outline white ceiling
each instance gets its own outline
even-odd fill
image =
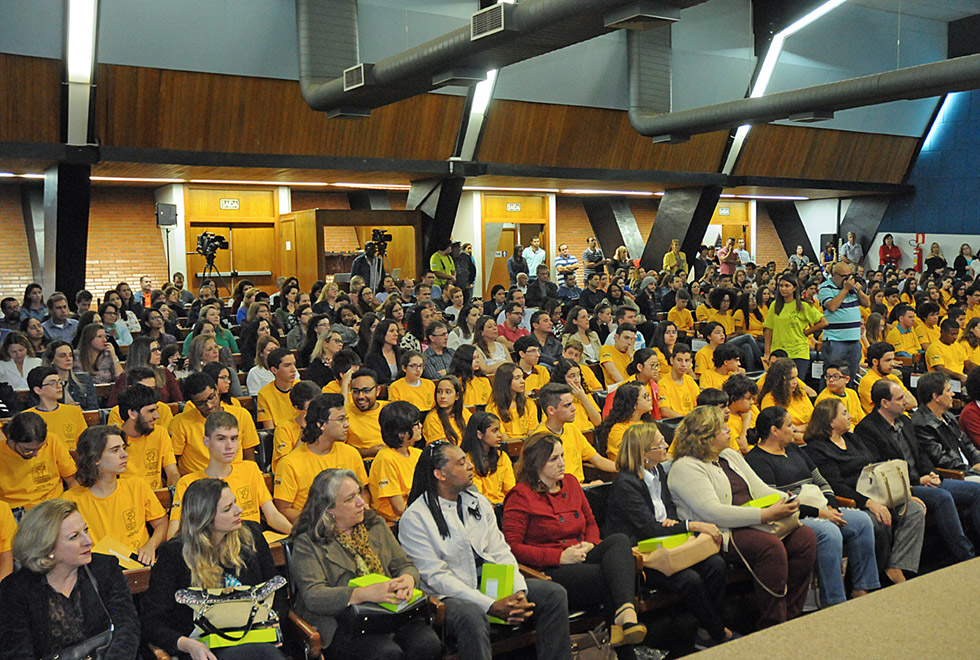
[[[849,0],[854,4],[878,10],[926,19],[947,22],[980,13],[980,0]]]

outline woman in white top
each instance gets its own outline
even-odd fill
[[[447,342],[447,346],[454,351],[461,345],[470,344],[474,344],[474,333],[476,325],[481,316],[482,311],[479,305],[470,305],[461,312],[454,328],[449,334]]]
[[[591,329],[589,312],[584,307],[576,305],[568,313],[561,338],[563,346],[572,338],[577,338],[583,345],[583,356],[587,362],[595,363],[599,361],[599,352],[601,344],[597,333]]]
[[[258,340],[256,348],[255,366],[250,369],[247,377],[246,384],[249,395],[257,395],[261,388],[275,380],[275,377],[267,367],[266,359],[271,352],[280,346],[278,341],[273,336],[264,336]]]
[[[483,374],[488,376],[494,374],[500,365],[513,362],[510,354],[504,346],[497,341],[499,333],[495,319],[490,316],[481,316],[476,323],[474,334],[474,345],[484,361]]]
[[[15,391],[25,391],[29,389],[26,378],[31,369],[42,365],[42,360],[36,356],[29,340],[22,332],[11,332],[4,339],[0,347],[0,382],[8,383]]]

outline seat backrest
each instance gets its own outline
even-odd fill
[[[603,528],[605,520],[609,497],[612,489],[612,483],[605,483],[586,487],[584,489],[587,500],[592,510],[597,523],[600,528]]]

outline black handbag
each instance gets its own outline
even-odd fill
[[[46,656],[41,660],[102,660],[113,638],[114,628],[111,617],[99,593],[97,581],[86,566],[82,567],[94,588],[100,604],[110,622],[109,628],[100,634],[90,638],[52,654]]]
[[[351,638],[366,634],[380,634],[391,633],[407,623],[418,621],[431,624],[431,614],[428,597],[420,597],[413,603],[399,612],[394,612],[375,603],[360,603],[347,606],[337,617],[338,625],[343,628],[346,634]]]

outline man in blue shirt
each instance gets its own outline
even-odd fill
[[[576,278],[575,273],[571,272],[564,275],[564,282],[562,286],[558,288],[558,296],[562,303],[567,305],[576,304],[581,295],[582,291],[576,284]]]
[[[55,292],[49,298],[47,302],[50,317],[42,323],[45,337],[48,342],[59,340],[71,343],[78,328],[78,321],[70,317],[70,312],[66,295],[60,292]]]
[[[556,272],[559,278],[568,273],[574,273],[581,267],[576,256],[570,254],[567,244],[562,244],[559,248],[559,255],[555,260]]]
[[[849,365],[852,374],[858,374],[862,356],[860,337],[861,319],[860,306],[870,306],[870,299],[864,292],[861,284],[853,275],[853,266],[839,261],[833,267],[831,277],[820,286],[817,296],[829,324],[823,329],[821,355],[825,362],[844,361]],[[852,384],[858,380],[853,378]]]

